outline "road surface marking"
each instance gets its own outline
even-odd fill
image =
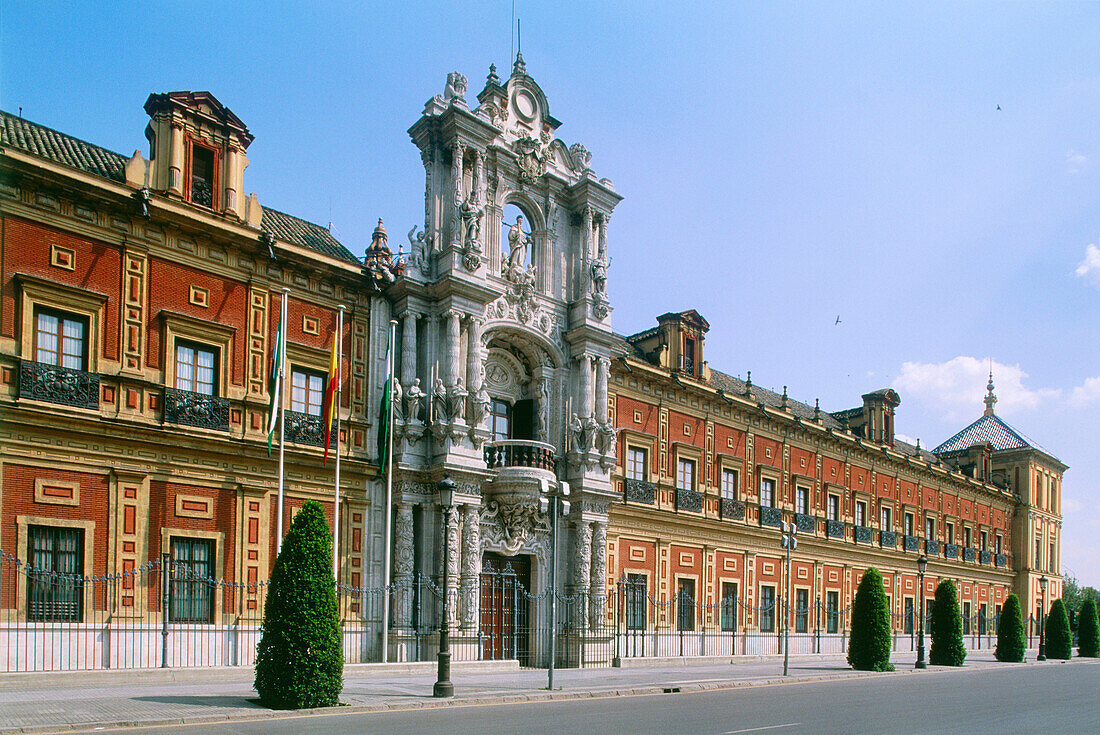
[[[785,728],[799,725],[802,723],[786,723],[786,724],[767,726],[757,727],[732,731],[728,731],[722,735],[737,735],[741,733],[757,732],[765,730]]]

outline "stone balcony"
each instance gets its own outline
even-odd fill
[[[483,456],[487,469],[496,473],[487,488],[488,495],[505,496],[504,502],[514,502],[537,499],[541,488],[556,481],[555,469],[556,453],[553,445],[533,440],[503,440],[486,443],[483,448]]]

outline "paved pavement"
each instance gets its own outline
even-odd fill
[[[791,657],[790,676],[783,678],[781,657],[750,659],[646,659],[649,665],[623,668],[555,670],[555,690],[548,691],[546,669],[519,669],[514,662],[455,663],[451,673],[456,695],[453,700],[434,699],[431,694],[435,676],[435,664],[365,664],[346,667],[341,711],[386,711],[494,703],[621,696],[709,690],[882,675],[851,671],[842,655]],[[234,721],[285,717],[290,713],[269,711],[256,703],[251,669],[197,669],[0,674],[0,733],[69,732],[111,727]],[[1005,667],[993,660],[991,651],[970,652],[966,668]],[[912,675],[913,653],[894,655],[899,675]]]

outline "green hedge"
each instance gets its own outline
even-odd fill
[[[307,501],[298,513],[285,538],[271,575],[255,669],[255,686],[263,705],[276,709],[297,709],[338,705],[343,682],[343,651],[333,570],[332,540],[327,520],[319,502]]]
[[[854,669],[873,671],[893,671],[895,667],[890,663],[891,645],[890,613],[881,575],[873,566],[864,573],[853,603],[847,661]]]
[[[1045,654],[1048,659],[1070,659],[1072,655],[1072,636],[1064,602],[1059,598],[1054,601],[1047,616],[1045,631]]]
[[[966,651],[963,643],[962,624],[956,587],[951,579],[940,580],[937,587],[932,615],[931,636],[932,640],[928,662],[934,665],[955,666],[962,666],[966,657]]]
[[[1082,603],[1079,614],[1078,631],[1079,655],[1083,657],[1097,657],[1100,653],[1100,623],[1095,602],[1090,597]]]
[[[1026,632],[1022,617],[1021,609],[1018,597],[1010,593],[1002,609],[997,630],[997,643],[994,653],[996,660],[1003,662],[1023,662],[1027,645]]]

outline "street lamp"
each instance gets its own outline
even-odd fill
[[[925,605],[924,578],[928,561],[925,555],[922,554],[918,559],[920,611],[917,657],[915,668],[920,669],[928,668],[925,659],[924,630],[924,609]]]
[[[454,691],[450,676],[450,668],[451,656],[449,636],[449,620],[450,614],[448,588],[449,583],[448,574],[450,563],[450,545],[448,535],[453,508],[454,492],[457,483],[445,476],[438,484],[439,498],[443,522],[443,542],[444,550],[442,583],[443,593],[442,616],[440,628],[438,660],[438,676],[433,688],[433,696],[438,698],[453,697]]]
[[[1047,661],[1045,653],[1045,624],[1047,579],[1045,575],[1040,577],[1039,584],[1042,595],[1042,602],[1039,621],[1040,633],[1039,651],[1036,661]]]
[[[540,511],[545,514],[549,511],[551,518],[552,546],[551,550],[550,573],[550,653],[548,669],[548,690],[553,690],[553,680],[556,657],[556,582],[557,560],[557,524],[559,505],[562,515],[568,515],[571,505],[567,499],[571,488],[567,482],[561,481],[559,487],[559,491],[551,496],[548,492],[540,497]]]
[[[781,545],[786,551],[786,597],[787,607],[789,610],[791,603],[790,563],[791,551],[797,547],[796,528],[794,523],[782,522],[781,531]],[[784,662],[783,675],[788,676],[789,652],[789,633],[790,621],[785,613],[784,618]]]

